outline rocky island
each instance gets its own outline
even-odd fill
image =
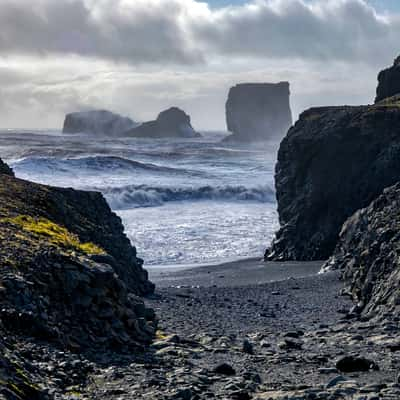
[[[233,133],[223,141],[248,143],[256,141],[280,141],[292,124],[292,117],[289,98],[290,94],[289,86],[289,82],[281,82],[276,84],[268,83],[254,83],[238,84],[230,89],[226,106],[226,114],[227,130]]]
[[[176,107],[172,107],[162,112],[158,115],[157,120],[146,122],[126,132],[127,136],[147,138],[192,138],[201,137],[201,135],[192,128],[190,116],[188,115],[182,110]]]
[[[63,127],[63,133],[69,134],[84,133],[88,133],[112,137],[115,136],[120,136],[130,129],[131,129],[139,125],[129,118],[106,110],[94,110],[90,111],[74,112],[66,115]]]

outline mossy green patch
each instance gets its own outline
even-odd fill
[[[38,237],[47,241],[54,245],[67,249],[78,251],[87,254],[105,254],[105,251],[100,247],[90,242],[83,243],[79,240],[78,236],[70,232],[64,227],[57,224],[45,218],[41,217],[36,218],[26,215],[19,215],[12,218],[5,218],[0,221],[12,224],[17,226],[24,231],[31,233]]]

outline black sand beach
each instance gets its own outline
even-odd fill
[[[118,379],[113,378],[109,369],[100,373],[105,382],[102,398],[119,399],[137,398],[156,399],[201,399],[205,398],[226,399],[362,399],[399,398],[400,390],[396,385],[396,366],[400,363],[397,353],[389,350],[390,343],[397,340],[395,334],[389,328],[353,320],[346,315],[353,305],[348,298],[338,295],[343,286],[338,273],[334,272],[318,275],[322,262],[304,263],[264,263],[254,259],[213,266],[187,269],[150,269],[151,278],[157,285],[156,294],[145,302],[160,315],[158,340],[151,346],[155,363],[111,369]],[[337,369],[336,363],[340,358],[349,355],[368,356],[378,364],[380,369],[363,372],[343,373]],[[118,387],[117,395],[112,395]]]

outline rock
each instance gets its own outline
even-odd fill
[[[213,371],[214,373],[222,375],[231,376],[235,375],[236,373],[236,372],[232,366],[226,363],[221,363],[223,364],[219,364]]]
[[[340,375],[330,380],[326,386],[327,389],[331,388],[337,385],[338,383],[347,381],[348,380],[344,377]]]
[[[341,358],[336,362],[336,367],[339,371],[348,373],[353,372],[364,372],[372,370],[379,370],[378,365],[373,361],[363,357],[355,356],[345,356]]]
[[[276,171],[276,187],[279,217],[281,227],[270,249],[266,250],[265,259],[270,260],[323,260],[332,255],[343,223],[358,209],[368,206],[371,201],[381,194],[384,188],[393,184],[400,180],[400,98],[392,98],[371,106],[347,106],[312,108],[302,113],[295,126],[290,129],[280,146]]]
[[[338,244],[331,259],[325,264],[325,268],[341,269],[346,288],[352,295],[358,307],[358,312],[369,317],[385,318],[386,313],[391,319],[398,314],[400,303],[400,261],[397,255],[400,238],[400,216],[398,211],[400,207],[400,183],[384,190],[383,194],[374,201],[366,208],[358,211],[346,221],[341,232]]]
[[[254,353],[254,348],[251,342],[247,339],[246,338],[243,342],[242,349],[243,352],[247,354],[253,355]]]
[[[166,138],[172,137],[181,138],[196,138],[202,136],[192,128],[190,116],[180,109],[176,107],[172,107],[160,113],[155,121],[146,122],[135,128],[128,130],[126,134],[133,137]]]
[[[11,168],[5,163],[0,159],[0,174],[4,174],[12,176],[14,176],[14,174]]]
[[[283,341],[278,343],[278,347],[281,349],[286,350],[301,350],[302,348],[303,343],[301,340],[289,338],[285,338]]]
[[[149,281],[147,272],[142,267],[143,261],[136,257],[136,251],[125,234],[121,220],[116,214],[112,212],[106,201],[100,193],[51,187],[17,179],[4,175],[0,175],[0,205],[4,205],[1,218],[17,215],[24,215],[30,218],[42,217],[60,226],[65,227],[68,231],[77,236],[82,243],[93,243],[103,249],[104,253],[87,255],[93,262],[110,265],[131,291],[139,295],[153,293],[154,285]],[[4,212],[9,209],[9,213]]]
[[[92,111],[74,112],[66,115],[63,128],[63,133],[73,134],[78,133],[91,133],[110,137],[121,136],[127,131],[139,125],[129,118],[120,115],[106,110],[94,110]]]
[[[375,101],[377,103],[384,99],[400,94],[400,56],[395,59],[393,66],[392,66],[380,72],[378,76],[378,80],[377,95]]]
[[[0,302],[0,326],[11,332],[47,341],[53,341],[68,349],[95,349],[99,347],[116,349],[151,341],[156,329],[156,320],[153,312],[148,311],[142,300],[135,295],[151,292],[154,287],[147,279],[147,274],[142,268],[142,263],[136,260],[136,252],[124,234],[120,219],[111,211],[101,194],[50,187],[17,179],[6,175],[0,175],[0,281],[7,295]]]
[[[288,129],[292,124],[292,116],[289,101],[289,82],[281,82],[276,84],[268,83],[256,83],[238,84],[230,89],[226,106],[226,114],[227,128],[232,134],[223,140],[249,143],[254,141],[279,140],[285,135]]]

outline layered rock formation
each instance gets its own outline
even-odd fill
[[[92,110],[94,111],[74,112],[66,115],[63,128],[63,133],[90,133],[109,136],[119,136],[124,134],[128,130],[137,126],[138,124],[129,118],[121,116],[121,115],[104,110]]]
[[[201,137],[201,135],[192,128],[190,116],[180,109],[176,107],[172,107],[160,113],[155,121],[146,122],[135,128],[128,131],[127,135],[132,137],[165,138],[173,137],[184,138],[190,138]]]
[[[136,340],[149,340],[154,329],[145,321],[154,319],[154,315],[147,312],[137,295],[151,293],[155,287],[147,280],[147,273],[142,267],[142,261],[136,258],[136,252],[123,232],[121,221],[109,208],[102,196],[98,193],[55,188],[36,184],[5,175],[0,175],[0,254],[2,291],[1,295],[2,309],[0,317],[4,325],[14,329],[34,331],[39,335],[57,339],[70,344],[83,344],[95,340],[103,344],[102,339],[111,339],[106,343],[127,342],[132,338]]]
[[[377,316],[383,318],[387,315],[398,315],[400,308],[400,212],[400,183],[384,190],[383,194],[374,201],[367,207],[358,211],[346,221],[340,234],[339,242],[331,259],[325,264],[325,268],[342,269],[344,278],[350,292],[358,304],[356,309],[367,317]]]
[[[10,169],[0,159],[0,369],[0,398],[25,399],[49,399],[36,383],[45,381],[41,359],[57,353],[51,350],[51,345],[72,352],[120,351],[124,349],[136,349],[150,342],[155,334],[157,323],[153,309],[146,308],[140,295],[154,292],[154,285],[148,281],[147,274],[124,232],[120,219],[112,212],[101,194],[50,187],[21,180],[14,177]],[[82,380],[87,372],[82,369]]]
[[[392,66],[380,72],[378,76],[378,80],[377,95],[375,101],[378,102],[386,98],[391,97],[395,95],[400,94],[400,55],[394,62]]]
[[[292,124],[292,116],[290,108],[289,96],[290,94],[288,82],[281,82],[276,84],[266,83],[259,83],[240,84],[230,89],[226,106],[226,113],[227,129],[233,134],[224,139],[224,141],[231,141],[246,142],[272,140],[280,140],[286,133],[289,128]]]
[[[266,251],[266,259],[283,260],[310,260],[327,259],[334,250],[340,230],[345,220],[357,210],[366,206],[386,188],[400,180],[400,98],[394,97],[372,106],[352,106],[312,108],[302,113],[300,118],[290,130],[282,142],[278,154],[278,162],[276,168],[276,186],[279,216],[281,227],[271,248]]]

